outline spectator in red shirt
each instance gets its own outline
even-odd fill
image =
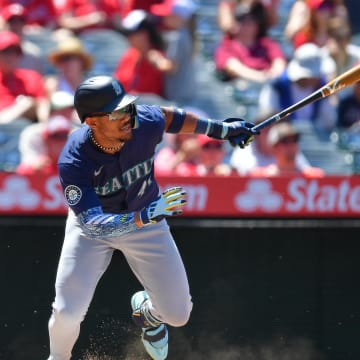
[[[261,4],[257,3],[251,6],[241,5],[236,8],[235,13],[237,28],[232,38],[225,36],[215,52],[215,61],[217,69],[228,79],[234,79],[239,78],[257,83],[264,83],[279,76],[284,71],[286,64],[286,60],[279,44],[266,35],[267,31],[267,26],[265,14],[265,7]]]
[[[53,0],[0,0],[0,10],[11,4],[19,4],[26,8],[27,12],[26,23],[26,27],[30,28],[34,28],[41,29],[41,28],[54,29],[57,25],[57,15]]]
[[[136,93],[144,93],[157,95],[164,98],[164,75],[161,69],[161,61],[167,61],[164,52],[164,42],[161,35],[149,13],[142,10],[135,10],[125,17],[122,23],[122,31],[126,36],[129,42],[129,46],[120,59],[114,73],[114,77],[120,81],[127,92]],[[161,59],[158,58],[161,54]]]
[[[200,145],[195,134],[167,134],[165,138],[166,142],[156,155],[154,165],[156,174],[164,176],[176,175],[183,176],[197,176],[197,167],[199,163],[199,159]]]
[[[32,70],[19,68],[18,65],[22,55],[22,51],[20,43],[20,38],[14,33],[7,31],[2,31],[0,34],[0,123],[6,123],[11,122],[19,118],[25,118],[33,122],[40,121],[46,122],[49,114],[49,102],[46,93],[43,79],[40,73]]]
[[[162,0],[126,0],[123,2],[127,3],[127,7],[131,10],[130,11],[139,9],[144,10],[148,12],[150,12],[151,6],[155,4],[159,4],[163,2]]]
[[[61,28],[69,30],[77,34],[83,33],[88,30],[101,29],[118,29],[121,23],[121,20],[129,10],[128,7],[117,0],[100,0],[96,1],[82,0],[64,0],[61,6],[57,6],[58,19],[59,25]]]
[[[4,30],[8,30],[13,32],[19,36],[21,40],[21,46],[23,54],[20,62],[19,67],[24,68],[35,70],[42,74],[46,73],[45,72],[45,67],[44,60],[42,56],[42,51],[39,46],[35,43],[27,39],[25,32],[25,26],[27,19],[27,12],[25,7],[20,4],[15,3],[8,5],[2,9],[1,13],[1,17],[4,22]]]
[[[206,176],[210,175],[223,176],[236,175],[236,171],[232,169],[230,165],[225,162],[226,150],[226,142],[212,138],[205,135],[198,135],[198,142],[200,146],[199,157],[199,162],[197,166],[196,171],[198,176]]]
[[[226,149],[226,145],[223,141],[212,138],[205,135],[183,134],[175,134],[177,135],[168,134],[167,139],[167,144],[162,147],[157,154],[155,160],[155,170],[157,175],[168,176],[174,175],[183,176],[205,176],[212,175],[223,176],[236,175],[236,171],[232,169],[228,163],[225,163]]]

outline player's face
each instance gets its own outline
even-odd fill
[[[119,140],[123,142],[126,142],[132,139],[132,134],[131,115],[128,113],[119,113],[115,114],[113,113],[97,117],[96,122],[96,132],[99,136],[108,140]]]

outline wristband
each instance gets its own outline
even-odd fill
[[[197,134],[203,134],[208,135],[208,134],[210,131],[212,126],[211,125],[212,122],[211,119],[206,119],[198,118],[197,121],[196,127],[194,133]]]
[[[186,116],[186,112],[183,110],[178,108],[174,108],[173,111],[173,118],[167,130],[168,133],[172,133],[174,134],[179,133],[184,123],[185,118]]]
[[[199,118],[197,121],[197,125],[194,132],[198,134],[204,134],[217,139],[225,139],[228,133],[228,125],[222,121],[209,119],[203,119]]]

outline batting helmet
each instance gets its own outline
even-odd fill
[[[127,94],[119,81],[110,76],[94,76],[83,81],[76,90],[74,98],[74,106],[81,121],[83,123],[86,117],[94,113],[108,113],[122,108],[134,102],[139,97]]]

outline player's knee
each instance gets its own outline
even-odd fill
[[[192,303],[193,302],[189,301],[187,302],[182,304],[182,306],[173,307],[169,313],[165,314],[164,318],[166,323],[174,327],[180,327],[185,325],[189,320],[192,308]]]

